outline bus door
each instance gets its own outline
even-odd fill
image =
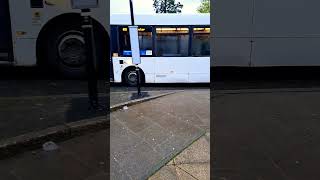
[[[0,61],[8,61],[9,59],[9,54],[10,54],[12,50],[11,45],[11,32],[10,17],[8,0],[1,0],[0,3],[0,45]]]

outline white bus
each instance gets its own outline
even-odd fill
[[[81,21],[80,10],[72,8],[72,0],[0,0],[0,64],[10,64],[16,66],[29,66],[42,65],[58,72],[65,77],[72,78],[85,76],[84,40],[81,28]],[[102,69],[108,66],[108,61],[110,54],[108,44],[109,46],[109,8],[108,1],[100,0],[97,8],[92,8],[92,15],[94,24],[96,44],[96,53],[98,61],[97,66]]]
[[[212,12],[214,15],[212,21],[215,28],[214,37],[214,41],[213,66],[222,67],[248,67],[252,68],[257,67],[320,67],[320,24],[317,22],[320,15],[319,7],[320,1],[312,0],[308,1],[292,0],[243,1],[235,0],[223,1],[212,1]]]
[[[141,81],[147,83],[206,83],[210,82],[210,18],[209,14],[186,15],[180,14],[156,14],[154,15],[135,15],[135,24],[138,25],[141,60],[139,66],[141,73]],[[112,55],[111,62],[113,82],[125,82],[130,85],[135,85],[137,80],[134,64],[132,64],[130,40],[128,27],[131,23],[130,14],[112,14],[110,18],[111,30],[111,49]]]

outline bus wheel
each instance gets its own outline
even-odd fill
[[[123,79],[125,83],[126,84],[130,86],[136,86],[137,84],[137,74],[135,68],[130,68],[126,70],[125,70],[123,75]],[[144,74],[140,69],[140,82],[143,83],[144,83]]]
[[[65,24],[62,26],[58,26],[49,31],[48,38],[46,41],[46,59],[50,68],[56,72],[64,78],[71,79],[78,79],[86,77],[86,62],[85,49],[84,36],[80,27],[80,23],[74,22],[76,23]],[[97,68],[102,66],[101,62],[106,59],[101,44],[103,44],[103,39],[101,36],[102,31],[97,28],[95,31],[95,35],[97,35],[95,38],[96,48]]]

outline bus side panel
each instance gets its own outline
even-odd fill
[[[209,83],[210,81],[210,57],[189,57],[186,62],[187,63],[185,64],[190,63],[189,68],[189,82],[193,83],[194,82]]]
[[[35,66],[36,64],[36,57],[35,53],[36,45],[36,39],[20,39],[16,41],[14,51],[15,57],[14,55],[15,63],[18,66]]]
[[[215,38],[213,42],[213,49],[214,49],[212,54],[213,62],[213,66],[249,66],[250,64],[250,53],[251,49],[250,38]]]
[[[188,74],[190,63],[187,61],[189,57],[156,57],[156,62],[155,75],[155,82],[158,83],[183,83],[188,82]]]
[[[320,38],[256,38],[255,41],[254,46],[252,66],[320,66],[320,53],[319,49],[320,45]]]
[[[253,4],[253,0],[216,0],[213,4],[213,25],[215,26],[214,33],[214,37],[250,37],[252,33],[252,15],[253,11],[252,8]]]
[[[7,60],[9,54],[12,50],[11,41],[11,33],[10,16],[9,9],[8,0],[1,0],[0,3],[0,22],[1,26],[0,31],[0,61],[1,59],[1,58],[5,58]]]
[[[112,57],[113,74],[113,81],[119,83],[123,82],[122,81],[122,78],[121,80],[123,69],[124,71],[123,64],[122,66],[119,62],[120,60],[124,60],[123,58],[119,57]]]
[[[252,37],[252,27],[253,5],[253,0],[218,0],[213,3],[213,23],[214,28],[212,32],[213,33],[212,54],[212,61],[213,66],[250,66],[250,60],[251,46],[250,42]]]
[[[320,17],[320,13],[319,9],[320,5],[320,1],[316,0],[308,0],[304,1],[298,0],[269,0],[265,1],[257,0],[255,1],[254,24],[254,35],[257,37],[320,37],[320,25],[318,22],[318,18]]]
[[[303,3],[299,0],[284,0],[280,1],[276,0],[270,0],[266,1],[256,1],[255,6],[254,29],[255,42],[254,45],[254,51],[252,61],[253,66],[320,66],[320,53],[319,49],[320,45],[320,24],[317,22],[320,15],[319,7],[320,5],[320,1],[314,0],[303,1]]]

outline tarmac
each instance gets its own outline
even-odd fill
[[[213,171],[213,179],[234,180],[316,180],[320,178],[320,172],[318,166],[320,160],[319,147],[320,134],[318,128],[320,125],[320,92],[318,88],[282,88],[263,89],[219,90],[212,92],[211,111],[211,115],[214,122],[213,130],[214,134],[214,141],[212,151]]]
[[[103,130],[98,132],[89,134],[71,139],[64,142],[58,143],[58,149],[51,151],[45,151],[42,149],[38,149],[33,151],[29,151],[4,160],[0,161],[0,180],[104,180],[109,179],[109,165],[108,154],[109,150],[108,145],[108,130]]]

